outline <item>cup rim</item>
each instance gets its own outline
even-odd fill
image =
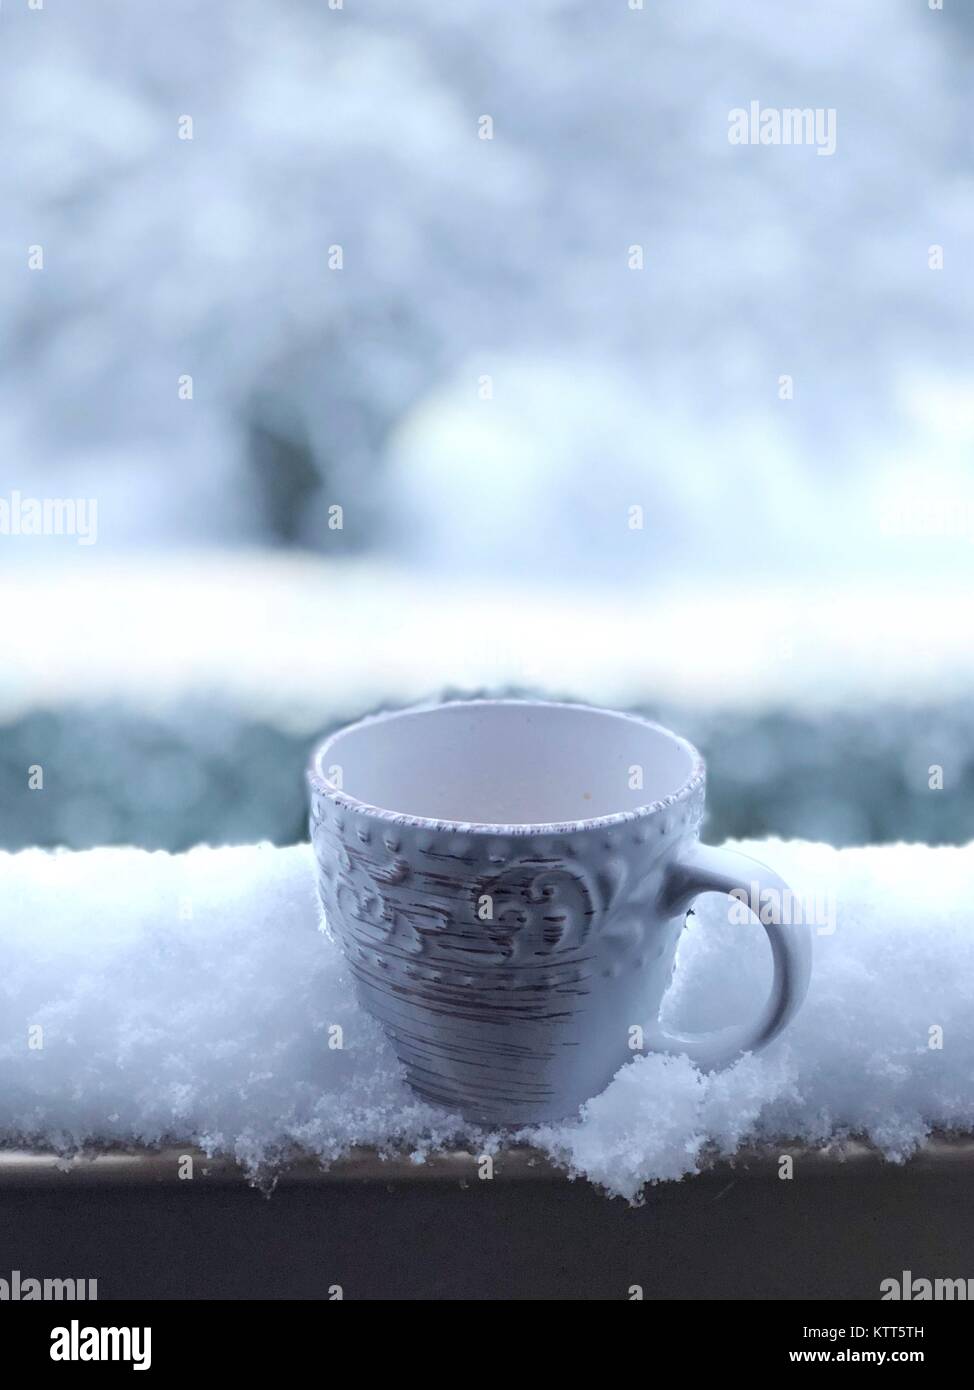
[[[657,722],[636,714],[578,702],[523,698],[482,698],[429,701],[370,715],[336,729],[313,749],[306,775],[311,789],[345,809],[391,824],[435,832],[450,832],[462,834],[526,837],[597,830],[642,820],[687,800],[705,782],[705,765],[701,754],[689,741]],[[680,746],[690,756],[690,774],[677,790],[660,799],[629,810],[590,818],[550,823],[527,822],[506,824],[439,819],[392,811],[361,800],[335,786],[322,771],[323,759],[340,736],[378,723],[455,706],[475,707],[508,705],[580,710],[625,720],[665,736]]]

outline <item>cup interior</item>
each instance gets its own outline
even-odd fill
[[[524,701],[469,701],[395,713],[354,725],[333,736],[320,748],[314,764],[318,776],[339,787],[346,798],[392,813],[435,820],[504,826],[572,823],[637,810],[678,792],[695,776],[696,754],[690,745],[663,729],[635,717],[587,707]]]

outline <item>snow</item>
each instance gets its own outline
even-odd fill
[[[269,430],[307,453],[324,486],[301,507],[295,523],[304,544],[328,550],[327,506],[336,500],[377,547],[447,571],[457,554],[490,573],[513,561],[537,576],[584,567],[587,577],[727,567],[727,537],[737,535],[750,564],[817,575],[823,554],[863,566],[967,569],[970,545],[890,544],[881,516],[912,495],[911,470],[934,505],[969,508],[972,267],[965,252],[972,191],[965,177],[971,22],[964,6],[864,0],[750,1],[746,14],[720,3],[599,7],[551,0],[497,18],[493,0],[328,5],[319,0],[173,0],[164,8],[105,0],[96,5],[5,6],[0,123],[11,134],[0,169],[4,214],[2,308],[11,343],[0,385],[0,440],[12,489],[99,500],[100,546],[249,541],[268,533],[251,432]],[[837,110],[837,151],[730,145],[727,113],[750,102]],[[531,477],[564,485],[545,513],[545,543],[532,542]],[[630,503],[646,508],[643,540],[621,529]],[[468,545],[473,497],[486,511],[480,545]],[[944,269],[928,269],[929,246],[944,247]],[[778,399],[780,375],[794,378],[794,400]],[[44,269],[28,270],[28,248],[43,247]],[[494,139],[477,138],[482,114],[493,116]],[[631,246],[644,248],[644,270],[629,269]],[[193,399],[179,397],[181,377],[193,376]]]
[[[189,1143],[237,1158],[252,1174],[267,1174],[298,1148],[328,1163],[359,1144],[423,1155],[449,1144],[491,1148],[502,1142],[411,1096],[380,1030],[353,1000],[336,948],[320,930],[309,848],[198,848],[179,856],[128,849],[0,854],[0,1135],[4,1142],[76,1151],[83,1145]],[[974,848],[885,847],[839,850],[817,843],[764,841],[739,846],[778,868],[801,896],[833,905],[816,929],[811,993],[795,1025],[770,1048],[717,1075],[701,1076],[686,1059],[637,1054],[577,1118],[517,1135],[611,1193],[635,1201],[645,1183],[691,1175],[716,1154],[732,1155],[742,1143],[822,1142],[853,1133],[868,1138],[892,1160],[906,1159],[933,1129],[974,1130],[974,940],[970,903]],[[770,970],[761,928],[731,923],[723,898],[700,898],[681,943],[677,974],[665,1007],[670,1027],[715,1027],[756,1008]]]
[[[500,573],[489,585],[458,575],[437,580],[372,560],[326,561],[303,553],[191,551],[144,557],[112,557],[95,550],[77,550],[74,563],[8,569],[2,577],[0,720],[34,709],[63,707],[66,691],[77,701],[122,700],[145,712],[185,697],[216,693],[228,708],[311,735],[326,723],[392,702],[405,704],[448,690],[535,688],[558,696],[622,707],[651,700],[705,708],[827,710],[849,703],[967,699],[974,677],[974,589],[946,579],[936,586],[917,586],[909,576],[868,583],[793,582],[785,572],[770,586],[742,566],[718,586],[698,578],[652,589],[637,582],[606,591],[577,583],[544,589]]]

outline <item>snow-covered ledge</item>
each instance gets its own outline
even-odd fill
[[[843,585],[840,597],[817,576],[805,582],[777,578],[774,585],[742,568],[734,580],[631,584],[607,592],[589,585],[541,587],[493,576],[485,585],[450,572],[446,581],[371,560],[330,562],[302,552],[230,551],[117,555],[82,546],[76,555],[4,571],[0,718],[64,704],[66,691],[77,702],[121,701],[145,712],[203,691],[251,717],[315,735],[325,721],[352,718],[387,703],[407,704],[440,691],[542,687],[548,692],[623,709],[641,702],[705,708],[816,710],[891,701],[944,702],[967,698],[974,678],[974,598],[966,584],[919,585],[911,574]],[[728,656],[727,633],[735,630],[747,613],[746,661]]]
[[[384,1175],[421,1171],[456,1176],[473,1155],[494,1150],[499,1174],[539,1176],[555,1165],[632,1199],[647,1181],[679,1178],[721,1158],[757,1165],[797,1151],[827,1164],[907,1159],[921,1150],[930,1162],[970,1161],[974,1117],[974,848],[886,847],[842,850],[810,843],[746,842],[741,848],[781,870],[813,924],[815,959],[811,991],[797,1023],[769,1049],[721,1074],[702,1076],[684,1059],[636,1055],[578,1120],[524,1132],[514,1149],[415,1098],[404,1085],[389,1045],[352,997],[338,951],[320,929],[308,846],[200,848],[182,856],[113,848],[75,854],[32,851],[0,856],[0,1180],[58,1172],[166,1177],[178,1155],[197,1149],[212,1157],[212,1175],[267,1172],[300,1158],[294,1173],[314,1174],[330,1162],[336,1175],[365,1176],[386,1154]],[[691,1029],[715,1026],[753,1011],[771,972],[763,933],[755,923],[733,921],[725,898],[707,897],[689,921],[667,1005],[669,1023]],[[61,1159],[28,1157],[26,1151],[58,1151]],[[63,1159],[82,1150],[99,1158]]]

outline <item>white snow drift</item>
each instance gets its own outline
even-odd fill
[[[338,950],[320,930],[309,849],[256,846],[164,854],[131,849],[0,854],[0,1132],[4,1142],[73,1150],[85,1143],[188,1141],[238,1157],[252,1172],[273,1165],[296,1147],[330,1161],[354,1145],[406,1146],[418,1156],[450,1141],[490,1144],[490,1138],[412,1096],[379,1029],[355,1004]],[[819,844],[767,842],[743,847],[779,868],[806,901],[829,897],[835,919],[816,932],[813,987],[797,1023],[764,1054],[747,1057],[725,1073],[701,1076],[686,1059],[637,1054],[575,1120],[523,1134],[571,1170],[632,1199],[646,1182],[692,1174],[712,1153],[732,1154],[742,1142],[816,1141],[853,1132],[867,1136],[892,1159],[906,1158],[933,1128],[974,1130],[974,934],[970,904],[974,849],[897,846],[839,851]],[[696,1029],[754,1011],[771,972],[764,935],[758,925],[733,923],[724,898],[701,898],[681,942],[677,974],[666,1005],[669,1024]]]

